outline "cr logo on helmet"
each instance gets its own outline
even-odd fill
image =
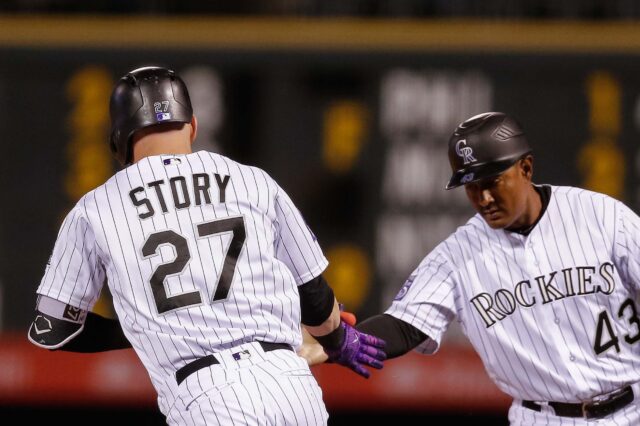
[[[464,165],[477,161],[473,156],[473,148],[466,146],[466,139],[462,139],[457,142],[456,147],[456,152],[459,156],[463,158]]]

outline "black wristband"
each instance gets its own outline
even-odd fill
[[[333,309],[335,297],[332,290],[321,274],[319,276],[304,284],[298,287],[300,297],[301,311],[301,323],[308,326],[318,326],[328,319]]]
[[[331,350],[339,349],[342,345],[344,341],[345,335],[345,330],[342,321],[339,326],[334,330],[328,334],[323,336],[313,336],[320,344],[324,348]]]

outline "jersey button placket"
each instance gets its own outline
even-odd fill
[[[538,275],[539,271],[539,267],[540,265],[535,253],[534,254],[535,245],[533,240],[530,236],[525,239],[524,246],[525,256],[528,268],[529,271],[535,275]]]
[[[528,257],[526,249],[526,241],[525,237],[519,234],[515,233],[506,233],[511,246],[513,247],[515,254],[515,259],[518,265],[522,268],[529,270],[527,262]]]

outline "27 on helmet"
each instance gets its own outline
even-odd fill
[[[154,125],[164,123],[190,123],[193,115],[193,111],[187,88],[182,79],[172,70],[162,67],[150,66],[136,69],[123,76],[116,84],[110,98],[111,131],[110,136],[110,148],[117,160],[124,165],[132,164],[132,137],[135,131]]]
[[[506,170],[531,150],[522,127],[514,118],[500,112],[488,112],[468,118],[458,126],[450,138],[448,148],[448,156],[452,171],[452,175],[445,189],[451,189],[464,184],[500,174]]]

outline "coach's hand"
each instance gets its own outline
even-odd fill
[[[384,368],[382,361],[386,359],[386,353],[382,350],[385,346],[384,340],[378,338],[361,332],[342,320],[340,325],[344,330],[344,340],[341,346],[337,349],[332,350],[325,348],[328,357],[328,361],[342,365],[347,367],[365,378],[369,378],[370,373],[364,366],[369,366],[378,369]]]
[[[355,327],[357,319],[354,313],[345,310],[344,304],[340,303],[339,304],[340,316],[341,320],[345,322],[349,325],[353,327]]]

